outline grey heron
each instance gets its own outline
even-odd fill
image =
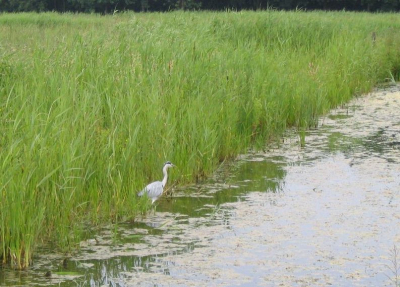
[[[156,181],[149,184],[141,191],[138,194],[138,196],[142,196],[146,193],[148,197],[152,200],[152,205],[162,194],[165,186],[167,182],[168,176],[168,171],[167,173],[168,168],[174,167],[174,165],[169,161],[168,161],[164,164],[163,169],[163,171],[164,177],[162,181]]]

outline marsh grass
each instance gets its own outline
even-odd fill
[[[162,163],[169,159],[179,166],[179,173],[171,172],[171,178],[175,183],[194,182],[213,172],[219,163],[244,151],[251,145],[262,147],[266,141],[277,138],[289,125],[303,130],[317,124],[317,116],[347,101],[354,95],[369,91],[376,83],[390,77],[398,79],[400,68],[400,19],[394,14],[383,14],[265,11],[261,12],[219,13],[202,12],[194,13],[178,12],[162,14],[142,14],[126,13],[109,16],[64,14],[1,14],[0,19],[0,195],[0,259],[15,268],[24,268],[29,265],[36,245],[41,242],[51,242],[63,251],[74,247],[85,232],[85,227],[132,218],[148,209],[148,203],[135,195],[148,182],[160,179]]]

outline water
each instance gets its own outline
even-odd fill
[[[135,222],[128,222],[115,226],[106,226],[90,239],[81,243],[81,251],[68,257],[43,249],[31,268],[25,271],[0,270],[0,284],[8,286],[40,285],[45,286],[330,286],[394,286],[395,275],[393,271],[394,247],[400,248],[400,86],[395,86],[362,97],[320,119],[319,128],[306,133],[305,144],[302,148],[300,138],[294,133],[289,132],[284,141],[260,153],[250,153],[239,157],[237,161],[218,170],[213,178],[200,185],[186,187],[175,191],[172,198],[164,198],[157,202],[155,212]],[[47,271],[53,272],[50,276],[44,276]]]

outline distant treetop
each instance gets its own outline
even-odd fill
[[[337,10],[360,11],[379,12],[400,11],[400,0],[349,0],[345,1],[335,0],[236,0],[221,0],[217,1],[213,0],[0,0],[0,12],[25,12],[32,11],[43,12],[47,11],[66,12],[91,12],[109,14],[119,11],[131,10],[136,12],[143,11],[167,11],[179,9],[186,10],[213,10],[217,11],[226,10],[255,10],[268,9],[291,10],[299,9],[306,10],[327,10],[332,11]]]

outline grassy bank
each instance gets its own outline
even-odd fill
[[[148,207],[134,195],[147,183],[160,178],[163,161],[170,160],[180,167],[172,173],[172,180],[179,183],[192,182],[211,173],[221,161],[245,151],[251,144],[260,145],[278,136],[289,126],[305,128],[316,124],[317,116],[361,93],[368,91],[378,82],[391,77],[398,78],[400,69],[400,18],[395,14],[316,13],[265,11],[266,12],[215,13],[121,14],[113,16],[38,14],[1,14],[0,19],[0,242],[0,259],[16,268],[28,267],[37,242],[50,241],[64,250],[74,246],[82,233],[84,226],[119,220],[124,217],[134,217]]]

